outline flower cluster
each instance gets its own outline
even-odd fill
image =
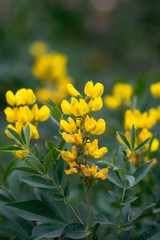
[[[132,112],[129,108],[125,113],[125,120],[124,127],[126,131],[125,135],[128,141],[130,142],[130,135],[129,131],[130,131],[133,124],[134,124],[135,128],[137,131],[137,138],[135,143],[135,147],[137,147],[139,143],[144,141],[145,140],[150,137],[153,138],[151,142],[152,143],[148,143],[143,150],[145,156],[145,153],[149,148],[150,152],[155,152],[157,151],[159,147],[159,143],[158,139],[154,138],[152,133],[149,129],[153,127],[157,122],[157,119],[154,113],[153,109],[148,112],[141,113],[138,109],[136,109],[133,111]],[[139,152],[135,152],[132,156],[130,160],[132,164],[137,165],[139,162],[140,153]],[[131,153],[128,149],[128,155],[132,154]],[[143,159],[147,161],[147,156]],[[154,159],[154,166],[156,161]],[[118,140],[120,141],[119,137]]]
[[[116,84],[115,84],[112,90],[112,95],[106,95],[104,99],[106,106],[111,109],[117,109],[121,107],[123,103],[124,104],[130,104],[131,98],[131,97],[133,94],[133,89],[131,85],[126,83],[118,83]]]
[[[160,98],[160,82],[156,82],[158,83],[151,84],[150,89],[151,94],[156,98]]]
[[[19,134],[21,134],[21,128],[25,129],[25,127],[29,124],[30,128],[31,139],[38,139],[39,137],[37,126],[39,121],[45,121],[49,118],[50,112],[49,108],[45,105],[44,105],[39,109],[37,104],[35,103],[36,101],[36,97],[32,90],[23,88],[19,90],[18,90],[15,95],[14,95],[12,91],[7,91],[6,94],[6,100],[10,107],[7,107],[4,111],[7,121],[13,124],[9,124],[7,127],[12,129],[18,133]],[[13,152],[14,155],[19,158],[23,158],[28,155],[28,151],[26,150],[21,152]],[[6,135],[10,138],[12,138],[12,136],[7,132],[9,131],[5,130]],[[31,108],[29,107],[32,106]]]
[[[76,173],[82,178],[87,180],[92,181],[98,178],[105,179],[108,171],[108,167],[99,171],[98,170],[98,166],[89,161],[92,158],[97,159],[103,157],[108,151],[106,147],[98,148],[98,139],[90,140],[94,135],[98,135],[103,134],[106,128],[105,120],[101,119],[96,121],[91,115],[92,113],[101,109],[103,105],[102,99],[101,97],[103,93],[104,89],[103,85],[97,82],[94,86],[92,81],[88,81],[85,87],[84,91],[86,95],[85,99],[74,87],[71,83],[67,85],[68,92],[71,96],[71,102],[66,101],[68,100],[63,100],[61,106],[63,113],[67,115],[73,115],[68,117],[68,121],[62,119],[60,122],[60,127],[62,131],[63,129],[62,135],[63,139],[68,143],[73,143],[72,152],[68,151],[62,151],[61,155],[64,160],[68,162],[69,166],[69,170],[66,170],[66,174],[71,174]]]
[[[47,102],[50,98],[59,105],[63,99],[67,96],[67,84],[72,82],[72,78],[67,75],[67,69],[66,65],[67,63],[67,59],[65,55],[57,53],[50,51],[48,51],[48,46],[42,42],[34,42],[30,47],[30,53],[35,57],[35,62],[33,66],[32,71],[33,75],[41,81],[42,87],[38,89],[37,94],[37,99],[41,102]]]

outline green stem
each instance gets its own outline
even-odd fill
[[[91,231],[91,218],[90,203],[89,192],[89,188],[85,183],[84,181],[84,184],[86,196],[87,208],[88,216],[87,231]],[[88,236],[88,240],[92,240],[92,235],[91,234]]]
[[[125,176],[123,176],[123,186],[121,199],[120,206],[120,212],[119,221],[117,233],[116,240],[118,240],[119,235],[121,231],[121,226],[120,228],[121,224],[122,216],[123,204],[125,193]]]

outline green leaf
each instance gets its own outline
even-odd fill
[[[130,144],[129,143],[127,139],[123,133],[116,131],[118,132],[116,132],[118,136],[120,139],[129,150],[131,150]]]
[[[111,169],[110,168],[107,175],[107,179],[113,183],[114,184],[121,188],[123,187],[123,185],[120,179],[119,174],[119,173],[114,171]]]
[[[52,113],[54,117],[55,116],[59,121],[61,119],[61,115],[62,113],[58,106],[56,104],[51,98],[50,101],[52,105],[52,107],[49,106],[51,110],[51,115]]]
[[[21,151],[26,150],[22,148],[17,146],[11,146],[13,145],[9,146],[8,146],[0,148],[0,152],[10,152],[17,151]]]
[[[40,155],[39,152],[37,145],[36,144],[34,145],[35,153],[35,154],[38,159]]]
[[[39,174],[39,172],[31,168],[27,167],[13,167],[12,170],[14,170],[26,172],[35,174]]]
[[[118,204],[120,203],[120,198],[118,194],[112,191],[108,191],[108,192],[112,197],[114,201]]]
[[[8,132],[13,138],[17,143],[21,144],[21,137],[20,136],[17,132],[10,128],[6,128],[6,129]]]
[[[95,218],[94,223],[98,223],[104,225],[110,225],[116,227],[117,227],[117,225],[111,222],[108,218],[109,217],[107,217],[103,215],[96,217],[96,220]]]
[[[150,161],[150,162],[145,163],[141,165],[139,165],[141,166],[137,168],[135,174],[134,172],[135,181],[134,185],[135,185],[142,180],[147,173],[149,169],[153,162],[154,161]]]
[[[69,196],[70,190],[70,182],[68,181],[64,188],[64,194],[67,198]]]
[[[112,168],[115,168],[115,165],[114,165],[110,162],[106,160],[102,160],[104,159],[97,161],[97,164],[100,165],[107,166],[108,168],[108,166]]]
[[[117,167],[112,170],[119,172],[123,175],[127,174],[126,173],[126,169],[122,168],[117,168]]]
[[[119,168],[125,168],[126,166],[126,160],[125,162],[124,157],[125,157],[123,153],[123,149],[120,145],[118,152],[117,159],[116,160],[116,164],[115,165]]]
[[[86,237],[92,233],[86,231],[84,225],[83,225],[79,223],[72,223],[68,225],[64,228],[62,235],[62,236],[70,238],[75,240],[76,239],[82,239]]]
[[[44,159],[44,167],[45,173],[49,173],[48,172],[50,166],[54,151],[54,147],[46,156]]]
[[[86,227],[87,225],[88,216],[87,211],[87,207],[85,203],[84,202],[80,202],[79,206],[77,207],[77,211],[78,215],[82,221],[85,225]]]
[[[134,125],[133,123],[130,134],[131,144],[131,150],[133,151],[135,146],[136,136],[136,131]]]
[[[6,207],[12,210],[18,215],[23,218],[30,221],[43,221],[53,223],[61,222],[62,220],[60,217],[55,214],[53,210],[49,208],[49,207],[39,200],[32,200],[28,201],[24,201],[22,202],[10,203],[5,205]]]
[[[22,181],[34,187],[47,188],[52,189],[56,187],[49,181],[45,178],[41,176],[28,176],[20,179],[22,180]]]
[[[41,224],[33,228],[32,235],[32,240],[38,240],[44,238],[55,238],[60,237],[62,233],[65,226],[64,224],[60,223],[50,224],[52,223],[48,223],[46,224]]]
[[[15,163],[16,159],[13,159],[13,160],[9,162],[9,163],[5,169],[3,175],[3,183],[5,184],[8,176],[12,170],[12,168]]]
[[[145,204],[142,208],[138,209],[139,208],[130,208],[129,214],[128,217],[129,222],[131,222],[135,220],[146,210],[154,206],[156,204],[154,203],[148,203],[150,204]]]
[[[134,152],[135,152],[141,149],[147,144],[148,144],[151,139],[151,137],[148,138],[137,146],[134,150]]]
[[[54,143],[50,141],[46,141],[46,146],[48,150],[49,151],[50,151],[54,148],[56,148],[56,147],[55,143]]]
[[[27,125],[25,128],[24,133],[26,141],[27,146],[29,146],[30,142],[30,125]]]
[[[124,201],[123,204],[125,206],[133,202],[139,198],[137,197],[130,197]]]
[[[21,131],[21,141],[25,144],[26,144],[26,140],[23,128],[22,126]]]
[[[125,187],[128,188],[132,188],[130,187],[134,186],[135,182],[135,177],[130,175],[126,175],[125,177],[127,181],[128,179],[129,186]]]
[[[25,161],[25,163],[36,170],[40,171],[40,172],[44,173],[44,169],[42,163],[38,160],[40,159],[34,158],[30,158],[32,157],[28,158],[28,156]]]

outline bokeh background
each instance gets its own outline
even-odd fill
[[[29,46],[35,41],[43,41],[47,43],[53,51],[67,55],[68,60],[67,65],[68,74],[74,79],[74,84],[79,91],[82,91],[86,82],[92,79],[95,84],[98,81],[104,84],[106,94],[111,93],[112,86],[118,81],[123,81],[132,84],[135,93],[138,97],[138,103],[137,107],[141,110],[157,105],[158,100],[154,100],[149,91],[150,84],[154,82],[160,81],[160,1],[158,0],[44,0],[0,0],[0,117],[0,146],[10,142],[4,134],[4,129],[7,124],[3,110],[7,105],[5,99],[5,91],[10,90],[15,91],[23,87],[35,90],[39,87],[39,80],[34,77],[31,70],[35,59],[29,54]],[[123,131],[123,113],[109,110],[105,106],[98,114],[98,116],[104,117],[107,123],[107,130],[103,137],[101,137],[101,143],[108,145],[109,151],[113,153],[113,148],[115,145],[115,131],[118,129]],[[52,121],[48,120],[47,124],[41,122],[39,131],[41,137],[38,143],[39,147],[45,140],[53,140],[55,134],[58,134],[57,126],[54,125]],[[104,191],[100,191],[97,200],[101,211],[113,212],[105,204],[108,198]],[[7,154],[1,155],[0,172],[2,172],[11,155]],[[72,193],[73,198],[79,194],[82,187],[80,183],[79,188],[75,187]],[[79,200],[75,197],[75,202]]]

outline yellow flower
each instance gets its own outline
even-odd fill
[[[104,89],[104,88],[103,84],[99,83],[96,83],[94,87],[92,80],[91,82],[90,80],[89,82],[87,82],[85,86],[84,91],[87,96],[91,98],[97,98],[102,96]]]
[[[80,129],[79,130],[77,134],[73,134],[74,140],[74,142],[77,146],[82,145],[82,140],[83,142],[82,135]]]
[[[65,132],[63,132],[62,135],[63,139],[68,143],[74,143],[74,136],[70,134],[68,134]]]
[[[12,91],[7,91],[6,94],[6,100],[9,105],[14,106],[16,105],[16,98]]]
[[[16,132],[17,132],[17,129],[12,125],[10,124],[6,127],[12,129]],[[8,138],[12,139],[12,137],[9,133],[7,129],[5,130],[5,134],[6,134]]]
[[[120,98],[116,96],[106,95],[104,99],[104,101],[107,107],[111,109],[119,109],[121,105],[121,99]]]
[[[62,158],[66,161],[68,162],[72,162],[75,161],[75,160],[77,157],[76,147],[74,145],[72,148],[72,153],[68,151],[62,151],[61,154]]]
[[[95,178],[102,178],[100,179],[105,180],[108,172],[108,168],[106,168],[101,170],[95,174]]]
[[[112,92],[113,92],[113,96],[119,97],[121,100],[127,103],[131,102],[130,101],[130,98],[133,93],[133,89],[131,85],[126,83],[118,83],[114,85]]]
[[[87,142],[85,146],[86,154],[87,156],[87,152],[93,157],[97,159],[98,158],[100,158],[104,156],[108,151],[109,150],[105,147],[101,147],[103,148],[98,149],[98,140],[96,139],[92,142]]]
[[[12,122],[11,123],[16,121],[17,119],[17,108],[13,108],[13,109],[9,107],[7,107],[4,111],[4,112],[6,116],[6,119],[8,122]]]
[[[27,150],[24,150],[20,151],[13,151],[12,154],[17,158],[22,159],[26,158],[26,157],[29,153],[29,151]],[[23,147],[22,147],[22,148],[26,149]],[[13,145],[16,146],[18,145]]]
[[[104,120],[102,119],[100,119],[96,122],[94,118],[93,117],[89,118],[88,114],[85,120],[85,128],[87,131],[88,132],[89,132],[95,135],[102,135],[100,134],[104,133],[106,125]]]
[[[158,83],[151,84],[150,89],[152,95],[156,98],[160,98],[160,82],[156,82]]]
[[[67,86],[67,90],[70,95],[74,97],[81,97],[81,95],[74,87],[71,83],[68,83]]]
[[[84,99],[80,99],[79,102],[76,102],[73,107],[73,115],[77,117],[84,116],[88,111],[88,105]]]
[[[48,45],[45,43],[40,41],[36,41],[34,42],[30,45],[29,50],[30,54],[34,56],[34,57],[38,57],[43,54],[46,53],[47,49],[48,51]]]
[[[69,123],[64,120],[60,120],[60,125],[61,129],[62,129],[67,132],[71,133],[75,131],[76,131],[77,128],[76,125],[75,121],[70,117],[68,119]]]
[[[159,147],[159,143],[158,139],[154,138],[151,144],[151,146],[150,151],[153,152],[157,151]]]
[[[75,162],[69,162],[70,169],[69,170],[65,170],[66,175],[71,175],[69,174],[77,173],[79,169],[79,165]]]
[[[92,100],[89,101],[88,105],[91,109],[91,111],[97,111],[101,110],[101,109],[103,106],[103,102],[101,97],[97,97],[99,98],[96,98]]]

